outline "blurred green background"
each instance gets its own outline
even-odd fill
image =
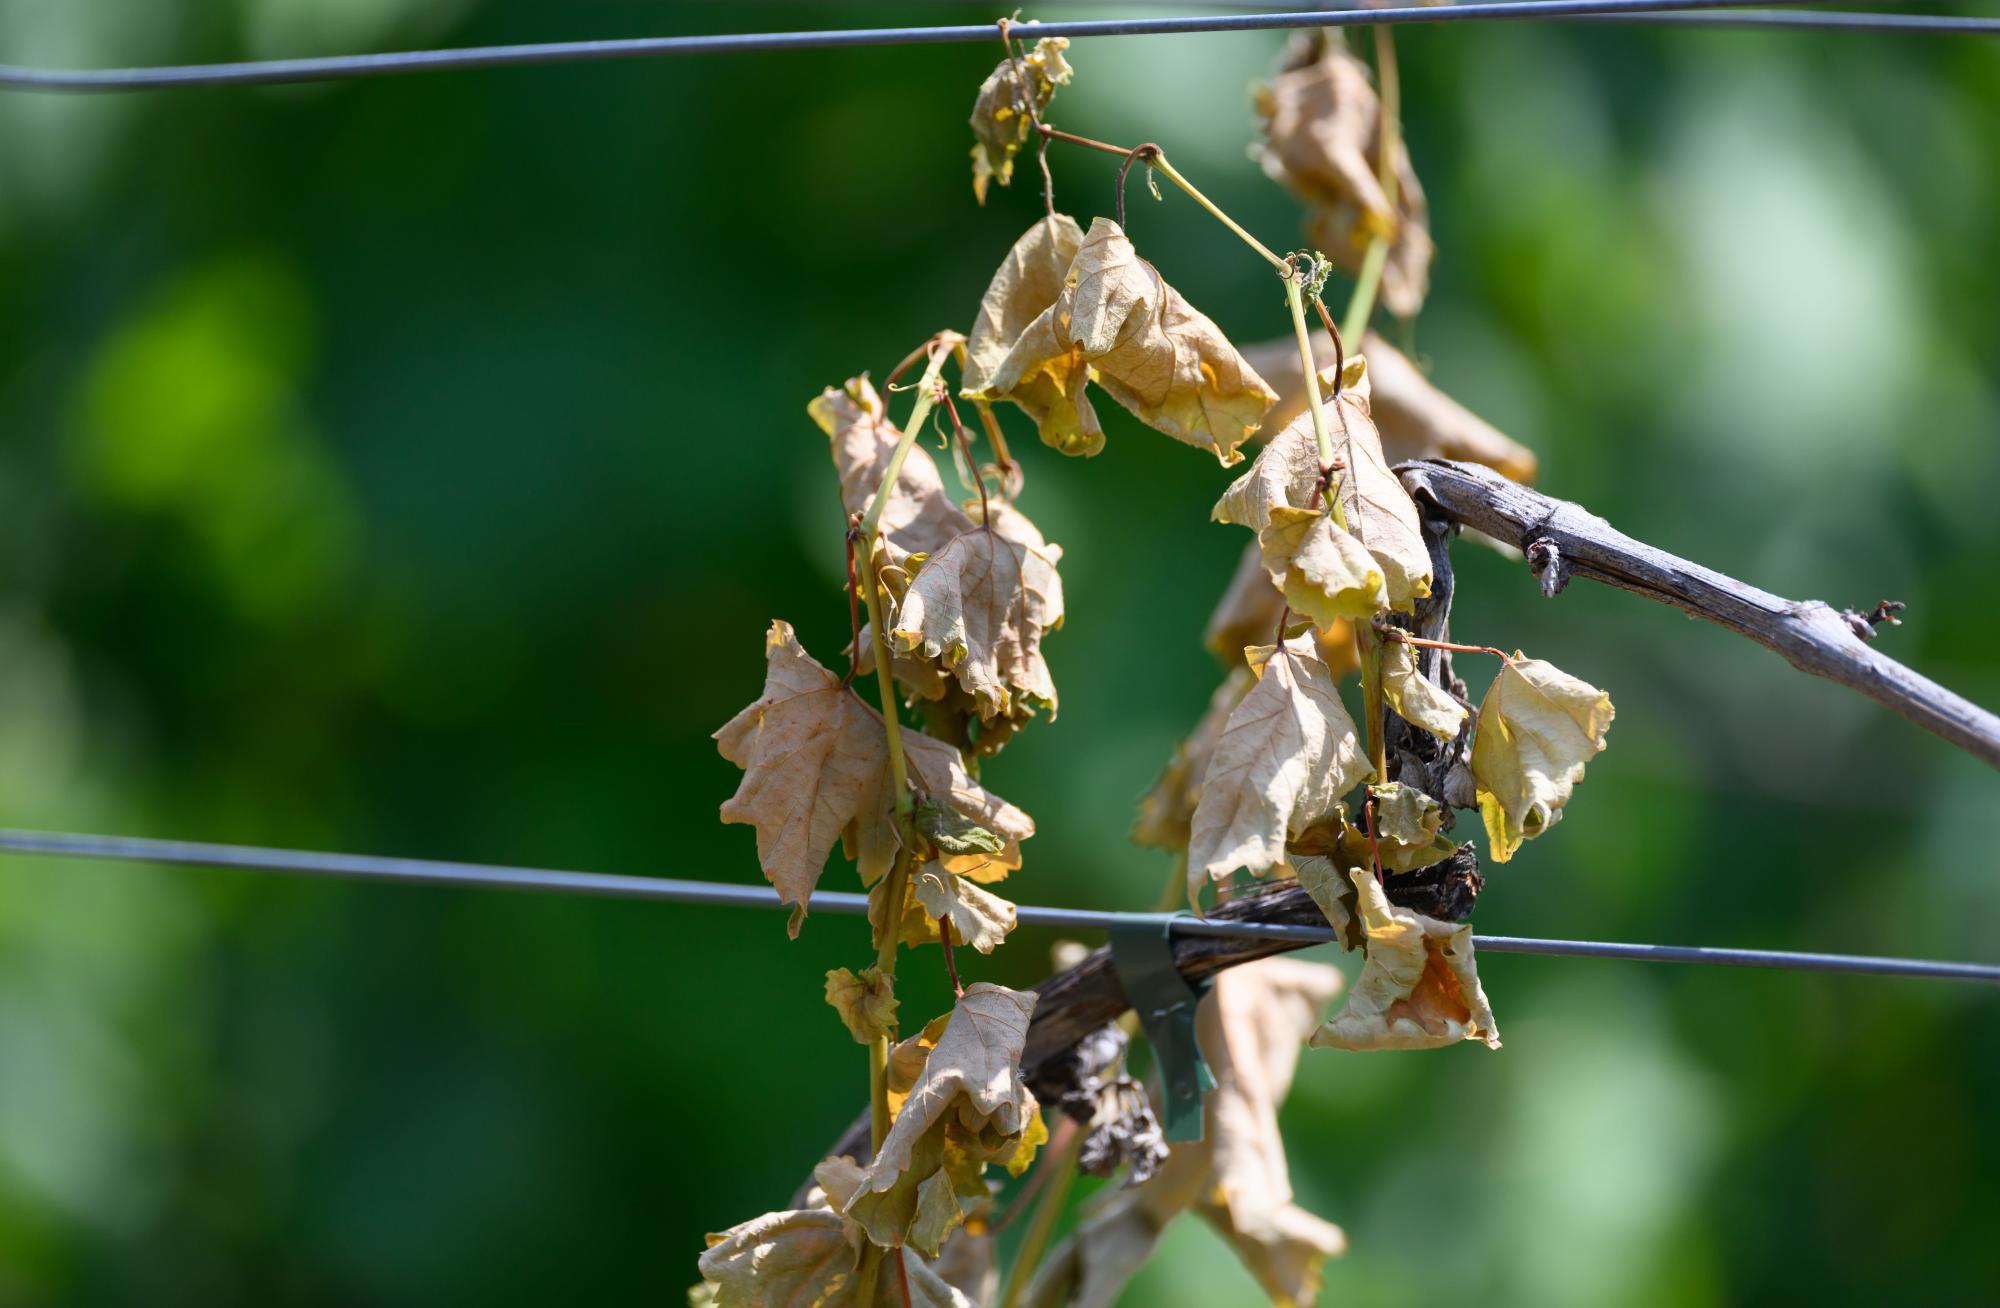
[[[1040,208],[1031,185],[972,204],[964,118],[996,48],[957,46],[691,59],[113,99],[0,97],[0,786],[6,824],[757,881],[751,831],[716,821],[737,777],[707,735],[759,689],[762,629],[781,616],[831,665],[845,637],[836,488],[807,399],[969,318],[993,265]],[[394,1305],[678,1302],[706,1233],[779,1205],[865,1096],[864,1058],[819,998],[823,971],[869,956],[859,923],[821,914],[790,944],[780,914],[292,882],[231,874],[13,860],[0,865],[0,1304]],[[1988,706],[1999,704],[2000,440],[2000,46],[1968,40],[1469,25],[1399,35],[1409,135],[1442,248],[1416,347],[1443,386],[1541,453],[1545,483],[1638,535],[1790,595],[1911,604],[1883,647]],[[1327,1304],[1988,1303],[2000,1296],[2000,998],[1969,986],[1489,956],[1483,970],[1508,1046],[1405,1056],[1307,1055],[1285,1121],[1300,1200],[1351,1232]],[[1615,694],[1619,721],[1564,823],[1490,878],[1477,922],[1487,932],[2000,958],[1999,786],[1990,771],[1886,712],[1718,629],[1587,583],[1548,604],[1520,567],[1462,545],[1458,633],[1547,657]],[[1025,507],[1062,546],[1071,620],[1050,645],[1064,710],[988,766],[987,781],[1040,819],[1014,898],[1088,907],[1149,907],[1168,863],[1123,839],[1135,804],[1218,676],[1197,635],[1242,541],[1205,517],[1228,474],[1104,405],[1111,442],[1094,462],[1062,461],[1008,415],[1029,470]],[[922,5],[367,0],[26,0],[0,9],[0,54],[25,63],[112,64],[558,38],[990,18],[999,11]],[[1298,209],[1248,161],[1248,88],[1282,38],[1255,34],[1084,41],[1052,119],[1109,140],[1151,139],[1270,244],[1294,242]],[[1283,334],[1283,303],[1260,266],[1193,205],[1133,194],[1139,248],[1238,341]],[[1214,1236],[1185,1224],[1126,1298],[1133,1305],[1248,1303],[1257,1291]],[[1058,152],[1058,199],[1083,219],[1108,209],[1115,159]],[[973,976],[1026,985],[1046,971],[1049,934],[1025,929]],[[931,950],[903,969],[914,1009],[941,1009],[947,994]]]

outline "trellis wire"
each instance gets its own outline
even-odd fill
[[[485,864],[370,856],[88,834],[0,830],[0,853],[193,866],[384,883],[519,890],[678,903],[770,908],[783,907],[768,887],[748,885]],[[2000,985],[2000,965],[1824,953],[1474,935],[1475,947],[1490,952],[1943,979]],[[1336,941],[1332,928],[1171,916],[1170,929],[1179,935],[1268,939],[1307,945]],[[1100,931],[1136,917],[1161,916],[1022,905],[1016,909],[1019,924]],[[811,908],[818,912],[866,915],[867,895],[826,891],[813,894]]]
[[[82,92],[340,80],[441,70],[602,61],[701,54],[996,41],[998,31],[992,23],[590,40],[158,67],[65,70],[0,64],[0,88]],[[1498,0],[1492,3],[1342,10],[1057,21],[1035,24],[1036,36],[1094,37],[1210,33],[1306,28],[1674,14],[1689,22],[1701,11],[1748,7],[1751,0]],[[1888,27],[1899,15],[1847,14],[1850,30],[1954,31],[1966,34],[2000,29],[1972,26],[1984,20],[1937,17],[1920,30]]]

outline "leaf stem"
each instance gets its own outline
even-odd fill
[[[1462,644],[1418,637],[1394,627],[1379,627],[1375,629],[1380,636],[1394,642],[1418,647],[1438,649],[1451,652],[1489,654],[1507,662],[1513,661],[1511,656],[1498,647]]]
[[[1151,161],[1167,178],[1236,235],[1267,262],[1282,273],[1289,272],[1289,266],[1285,260],[1274,253],[1210,200],[1174,168],[1162,151],[1154,155]]]
[[[1335,464],[1335,454],[1327,426],[1317,367],[1304,314],[1303,294],[1298,273],[1287,263],[1283,279],[1301,358],[1314,433],[1323,477],[1330,474]],[[1334,522],[1343,530],[1347,529],[1344,511],[1337,494],[1328,496]]]
[[[1354,289],[1344,313],[1341,328],[1342,339],[1360,341],[1368,326],[1372,313],[1388,251],[1388,239],[1379,235],[1370,242]]]
[[[1382,650],[1380,642],[1374,638],[1372,626],[1356,627],[1364,703],[1364,725],[1376,783],[1386,783],[1389,779],[1386,768],[1386,732],[1385,699],[1381,678]]]
[[[1049,1242],[1076,1174],[1075,1163],[1086,1134],[1079,1129],[1070,1138],[1065,1148],[1047,1162],[1053,1167],[1049,1183],[1038,1201],[998,1308],[1016,1308]]]

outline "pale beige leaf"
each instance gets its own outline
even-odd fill
[[[971,1150],[970,1169],[975,1172],[990,1157],[1015,1153],[1014,1146],[1039,1119],[1035,1099],[1020,1077],[1019,1061],[1036,995],[977,982],[960,998],[907,1093],[896,1106],[891,1128],[844,1211],[865,1225],[870,1239],[883,1246],[902,1243],[918,1217],[922,1184],[947,1163],[954,1151],[962,1158]]]
[[[1533,482],[1539,467],[1535,453],[1490,425],[1432,384],[1417,366],[1379,335],[1371,331],[1362,338],[1361,349],[1368,361],[1371,385],[1370,408],[1387,461],[1392,465],[1416,459],[1445,458],[1480,463],[1516,481]],[[1244,356],[1280,397],[1265,419],[1264,430],[1280,431],[1306,410],[1305,373],[1294,334],[1243,346]],[[1316,332],[1312,339],[1317,369],[1330,369],[1337,360],[1331,338]]]
[[[1540,660],[1528,659],[1519,653],[1504,663],[1482,703],[1472,749],[1471,768],[1478,787],[1478,801],[1494,862],[1508,862],[1523,841],[1538,835],[1558,821],[1576,783],[1582,779],[1587,761],[1602,751],[1615,711],[1608,694]]]
[[[916,868],[913,878],[913,894],[930,916],[941,923],[948,920],[954,929],[956,943],[970,946],[981,953],[991,953],[1016,926],[1016,910],[1012,903],[983,889],[975,883],[933,864]]]
[[[1140,816],[1130,836],[1137,844],[1177,851],[1188,849],[1192,819],[1216,742],[1220,739],[1232,711],[1255,682],[1247,665],[1234,667],[1214,693],[1192,733],[1177,746],[1174,758],[1141,801]]]
[[[1055,715],[1058,693],[1041,648],[1043,636],[1059,627],[1064,619],[1063,591],[1056,565],[1061,550],[1046,543],[1025,516],[1007,505],[994,504],[990,524],[969,527],[921,565],[891,624],[890,639],[898,653],[918,654],[956,676],[961,686],[974,698],[982,718],[1023,717],[1039,708]]]
[[[1260,876],[1285,862],[1285,840],[1334,806],[1342,795],[1369,775],[1369,766],[1354,724],[1340,701],[1335,684],[1310,641],[1301,637],[1282,647],[1264,647],[1252,663],[1260,678],[1230,715],[1207,770],[1193,817],[1188,864],[1190,898],[1197,901],[1202,885],[1243,867]]]
[[[1069,215],[1052,214],[1037,222],[1015,243],[988,286],[967,342],[961,392],[968,397],[982,397],[990,392],[994,378],[1012,348],[1037,318],[1050,309],[1064,293],[1067,274],[1083,241],[1083,231]],[[1083,371],[1057,369],[1054,373],[1037,371],[1014,384],[1006,396],[1034,419],[1046,443],[1070,453],[1093,454],[1103,447],[1101,423],[1081,385],[1088,377]]]
[[[1277,1115],[1290,1086],[1303,1042],[1341,986],[1341,976],[1333,967],[1269,958],[1220,973],[1197,1014],[1198,1039],[1218,1082],[1206,1101],[1203,1140],[1173,1145],[1168,1159],[1149,1181],[1137,1186],[1104,1191],[1070,1238],[1052,1254],[1032,1283],[1024,1302],[1032,1308],[1109,1308],[1153,1250],[1162,1232],[1183,1212],[1196,1211],[1229,1242],[1275,1303],[1311,1308],[1320,1286],[1320,1270],[1326,1259],[1344,1252],[1347,1241],[1339,1228],[1308,1213],[1294,1203]]]
[[[1039,396],[1058,395],[1074,407],[1091,378],[1148,425],[1186,443],[1213,451],[1226,467],[1240,460],[1237,448],[1255,429],[1275,396],[1210,320],[1198,312],[1142,259],[1116,223],[1098,217],[1086,235],[1067,274],[1062,294],[1021,333],[979,394],[988,399],[1008,398],[1026,386]],[[1094,453],[1102,437],[1092,443],[1074,420],[1053,430],[1044,425],[1044,439],[1070,453]]]
[[[1355,868],[1348,874],[1357,894],[1366,943],[1366,961],[1343,1010],[1313,1034],[1312,1046],[1356,1050],[1437,1048],[1463,1040],[1480,1040],[1495,1050],[1500,1047],[1497,1026],[1477,974],[1470,924],[1445,923],[1390,904],[1379,882],[1367,869]]]
[[[1349,361],[1357,381],[1345,385],[1327,414],[1334,450],[1345,466],[1337,475],[1336,484],[1348,532],[1361,542],[1381,566],[1389,608],[1405,612],[1414,611],[1415,601],[1431,594],[1431,561],[1416,506],[1389,467],[1370,415],[1370,396],[1365,360]]]
[[[722,755],[745,770],[739,789],[721,808],[722,821],[755,826],[760,865],[785,902],[799,906],[790,927],[794,936],[834,840],[844,838],[866,885],[872,885],[887,869],[897,846],[886,736],[880,716],[803,649],[788,623],[774,621],[766,637],[767,673],[763,694],[714,734]],[[1034,825],[1025,813],[977,784],[954,748],[904,727],[901,735],[913,783],[923,794],[1012,843],[1033,835]]]
[[[990,180],[1004,187],[1010,183],[1016,155],[1034,132],[1029,102],[1036,114],[1047,108],[1057,87],[1069,83],[1074,73],[1063,54],[1069,43],[1063,37],[1041,38],[1029,52],[1002,60],[981,85],[970,121],[976,142],[972,150],[975,197],[983,205]]]
[[[1340,933],[1344,948],[1360,947],[1361,938],[1351,910],[1352,888],[1341,865],[1326,854],[1298,857],[1294,863],[1296,878],[1326,919],[1330,927]]]
[[[840,487],[843,505],[850,514],[865,513],[878,488],[901,434],[887,419],[881,399],[865,376],[850,379],[843,388],[828,387],[808,405],[808,413],[828,436]],[[911,553],[933,553],[973,525],[945,491],[938,467],[919,441],[908,451],[879,519],[887,562],[900,563]]]
[[[781,1305],[809,1308],[902,1308],[902,1294],[895,1275],[879,1278],[871,1304],[862,1305],[858,1280],[858,1249],[840,1215],[824,1207],[769,1213],[708,1238],[710,1247],[700,1256],[700,1273],[715,1286],[710,1302],[717,1308],[776,1308]],[[912,1308],[974,1308],[972,1301],[945,1283],[925,1260],[907,1252],[903,1259]]]
[[[1415,315],[1426,295],[1434,247],[1428,229],[1428,207],[1400,132],[1395,135],[1390,171],[1397,182],[1393,203],[1381,183],[1381,105],[1366,66],[1336,37],[1322,31],[1299,34],[1288,47],[1279,71],[1255,95],[1264,137],[1257,154],[1267,173],[1311,206],[1309,231],[1317,247],[1350,274],[1358,270],[1371,243],[1379,236],[1391,241],[1379,291],[1383,304],[1400,317]]]
[[[893,1032],[898,1002],[894,994],[894,977],[871,965],[858,974],[847,968],[831,969],[826,974],[825,997],[857,1042],[866,1045]]]
[[[1455,740],[1468,714],[1468,709],[1448,692],[1425,677],[1420,668],[1416,648],[1400,642],[1389,641],[1382,644],[1381,685],[1389,707],[1405,720],[1447,742]]]

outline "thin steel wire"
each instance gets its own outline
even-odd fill
[[[1690,6],[1676,5],[1677,12],[1645,12],[1586,15],[1560,21],[1701,29],[1799,30],[1844,33],[1964,35],[2000,35],[2000,18],[1855,10],[1785,10],[1769,8],[1688,12]],[[1037,10],[1077,8],[1183,8],[1247,11],[1264,8],[1264,0],[1040,0]],[[835,9],[887,4],[939,9],[994,8],[993,0],[757,0],[761,3],[796,8]],[[1298,8],[1320,12],[1369,12],[1360,0],[1343,0],[1339,3],[1299,3]],[[744,0],[714,0],[718,3],[740,3]]]
[[[368,882],[520,890],[678,903],[770,908],[782,907],[769,887],[623,875],[84,834],[0,830],[0,853],[194,866]],[[2000,985],[2000,965],[1838,954],[1474,935],[1475,947],[1489,952],[1945,979]],[[1304,945],[1334,941],[1337,933],[1326,927],[1173,917],[1169,928],[1179,935],[1276,940]],[[1086,930],[1105,929],[1139,915],[1025,905],[1016,908],[1020,924]],[[869,904],[866,895],[826,891],[812,895],[813,911],[865,916]]]
[[[0,88],[84,92],[339,80],[442,70],[637,59],[686,55],[896,45],[992,42],[998,36],[993,23],[591,40],[158,67],[65,70],[0,64]],[[1491,3],[1334,11],[1322,10],[1061,21],[1037,24],[1036,36],[1094,37],[1207,33],[1363,25],[1393,25],[1565,18],[1600,15],[1696,11],[1747,7],[1752,0],[1497,0]]]

